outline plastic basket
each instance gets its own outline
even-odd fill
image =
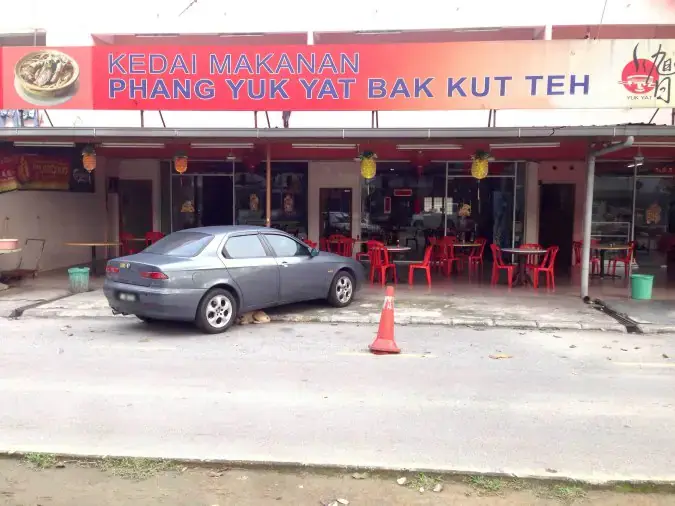
[[[80,293],[89,291],[89,283],[90,267],[76,267],[68,269],[70,291],[74,293]]]

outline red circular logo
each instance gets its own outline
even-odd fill
[[[634,94],[646,94],[654,91],[658,82],[659,76],[658,70],[651,60],[643,59],[639,59],[626,64],[622,72],[622,77],[621,84],[630,92]]]

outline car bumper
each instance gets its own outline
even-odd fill
[[[103,289],[105,295],[112,310],[121,313],[165,320],[194,321],[198,304],[206,291],[202,289],[183,289],[179,290],[171,289],[147,287],[115,282],[106,279]],[[136,295],[136,301],[126,301],[120,300],[120,293]]]

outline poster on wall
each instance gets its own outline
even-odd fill
[[[69,156],[44,155],[39,154],[13,154],[9,155],[0,155],[0,193],[17,190],[22,191],[57,191],[94,192],[94,176],[81,167],[75,166]]]

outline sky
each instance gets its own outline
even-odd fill
[[[22,0],[0,0],[0,5],[6,4],[0,24],[0,29],[41,28],[52,30],[80,30],[90,33],[134,33],[156,28],[162,32],[171,29],[179,29],[183,32],[299,31],[378,30],[557,24],[598,24],[601,20],[605,23],[675,23],[675,0],[509,0],[428,0],[414,4],[404,0],[345,0],[332,4],[310,0],[259,0],[247,2],[225,2],[221,0],[199,0],[179,18],[180,14],[192,0]],[[85,11],[88,15],[73,15]]]

